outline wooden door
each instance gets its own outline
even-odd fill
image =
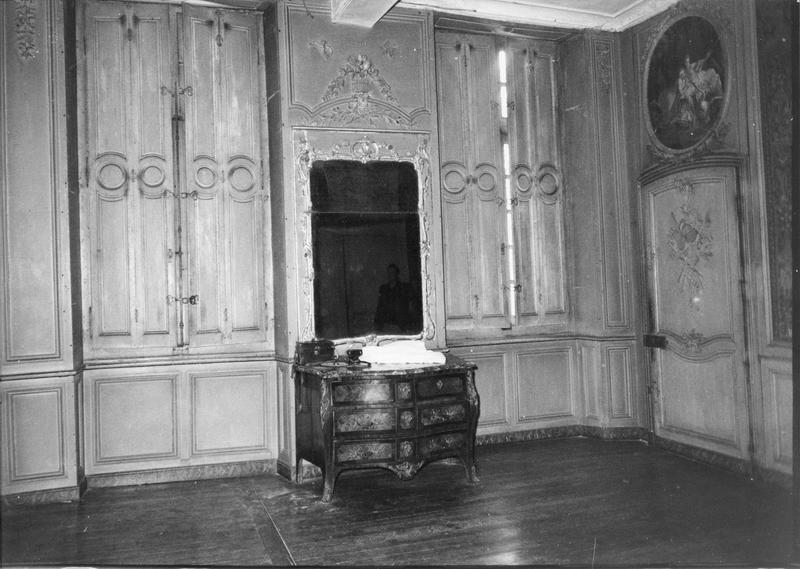
[[[659,437],[747,459],[749,419],[746,391],[745,341],[742,304],[740,247],[736,204],[738,187],[736,169],[732,166],[714,166],[683,171],[646,184],[643,188],[651,330],[646,342],[652,346],[649,352],[651,379],[654,392],[654,430]]]
[[[510,82],[508,133],[510,152],[510,181],[512,197],[516,254],[517,312],[516,325],[521,327],[563,322],[567,313],[566,300],[563,190],[561,180],[557,108],[556,46],[551,42],[534,42],[515,40],[507,43],[506,49]]]
[[[445,262],[446,310],[448,332],[465,332],[469,334],[481,334],[482,330],[499,330],[510,326],[507,307],[505,240],[506,229],[501,135],[499,112],[499,83],[496,47],[494,37],[441,33],[437,37],[437,74],[439,101],[440,144]]]
[[[264,345],[268,329],[264,271],[270,264],[265,245],[268,230],[264,162],[265,111],[262,26],[260,15],[256,13],[210,9],[184,5],[183,45],[184,61],[184,88],[189,96],[184,97],[185,143],[182,177],[185,182],[183,206],[186,232],[186,265],[188,269],[183,296],[194,300],[193,304],[183,304],[188,325],[187,341],[190,348],[234,344]]]
[[[168,348],[175,345],[175,313],[167,298],[175,294],[174,235],[175,202],[174,197],[171,73],[174,43],[171,39],[169,6],[112,2],[84,3],[86,107],[85,169],[83,182],[88,191],[82,191],[83,223],[88,230],[88,242],[84,252],[86,311],[87,350],[90,355],[119,357],[119,348]]]

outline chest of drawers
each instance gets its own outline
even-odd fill
[[[331,501],[337,476],[347,469],[384,468],[389,470],[402,479],[411,479],[423,465],[431,461],[453,457],[460,459],[470,481],[478,481],[474,454],[476,429],[479,416],[479,398],[474,381],[475,366],[449,354],[444,365],[422,367],[384,368],[354,368],[327,362],[295,366],[297,477],[301,476],[300,461],[304,459],[321,468],[324,476],[323,502]]]

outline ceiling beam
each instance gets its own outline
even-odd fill
[[[398,0],[331,0],[331,18],[334,23],[353,25],[363,27],[370,28],[394,6]]]

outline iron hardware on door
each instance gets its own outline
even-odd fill
[[[167,295],[167,303],[177,302],[181,304],[189,304],[194,305],[198,304],[199,300],[199,295],[192,295],[188,297],[175,297],[171,295]]]
[[[663,335],[645,334],[643,340],[644,346],[649,347],[662,349],[666,349],[668,342],[667,337]]]

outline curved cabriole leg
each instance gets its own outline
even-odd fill
[[[296,484],[299,484],[303,482],[302,464],[302,460],[301,458],[297,458],[296,462],[295,481]]]
[[[324,481],[323,490],[322,502],[326,503],[330,502],[332,498],[337,477],[338,473],[332,468],[328,468],[330,469],[325,469],[323,476]]]

